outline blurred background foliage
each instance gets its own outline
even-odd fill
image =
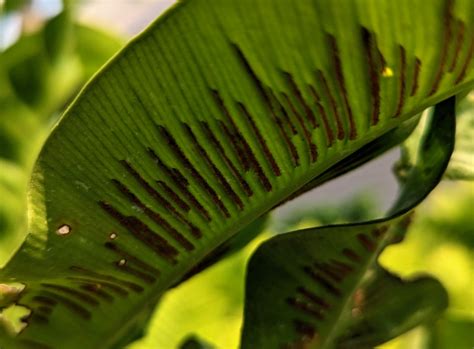
[[[81,6],[81,2],[61,1],[4,0],[0,16],[0,266],[4,264],[23,240],[27,232],[26,215],[27,189],[29,174],[42,143],[67,105],[95,71],[123,45],[123,40],[109,33],[78,22],[76,14]],[[417,210],[416,218],[406,238],[402,243],[389,247],[379,258],[384,267],[403,276],[425,273],[438,277],[449,292],[450,306],[443,318],[431,325],[416,329],[384,345],[382,349],[469,349],[474,347],[474,184],[465,180],[474,179],[474,95],[472,91],[458,106],[459,117],[456,148],[446,177],[462,181],[445,181]],[[393,199],[394,186],[370,189],[358,182],[357,174],[349,174],[331,184],[336,192],[344,192],[344,183],[361,188],[358,194],[339,196],[337,201],[326,203],[325,192],[317,189],[311,193],[311,203],[296,200],[291,211],[279,210],[269,219],[265,231],[246,247],[168,292],[160,302],[144,337],[131,345],[130,349],[214,348],[231,349],[238,347],[243,309],[245,268],[248,258],[259,244],[272,235],[303,228],[338,223],[358,222],[379,217],[384,213],[386,203]],[[365,178],[378,176],[377,165],[367,165],[363,169]],[[397,165],[397,172],[411,161],[406,148],[402,153],[402,166]],[[391,160],[399,155],[391,153]]]
[[[29,174],[42,143],[50,131],[60,114],[91,75],[122,46],[123,42],[114,35],[74,22],[75,3],[55,1],[18,1],[6,0],[0,14],[0,196],[0,266],[4,264],[11,254],[23,239],[26,233],[26,197]]]

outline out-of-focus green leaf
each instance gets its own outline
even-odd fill
[[[377,257],[386,246],[403,238],[410,219],[408,212],[425,198],[441,179],[454,147],[454,98],[437,106],[433,115],[428,121],[419,145],[417,161],[406,176],[399,199],[392,210],[390,218],[366,223],[308,229],[278,236],[269,240],[260,246],[249,263],[246,290],[245,320],[242,338],[242,348],[365,348],[380,344],[405,332],[421,323],[433,321],[447,307],[447,295],[440,282],[428,277],[420,277],[410,280],[403,280],[381,269],[377,263]]]
[[[25,184],[27,181],[27,176],[23,168],[12,162],[0,159],[0,251],[0,265],[3,265],[7,259],[19,245],[24,237],[26,228],[26,204],[25,200],[26,192]]]
[[[427,230],[438,236],[443,242],[456,242],[474,252],[474,217],[473,213],[474,197],[474,183],[463,182],[451,185],[447,182],[433,198],[431,205],[426,208],[423,222],[420,225],[420,230]],[[451,199],[455,196],[456,200]]]
[[[85,76],[90,77],[97,72],[98,67],[100,67],[115,53],[124,45],[124,41],[118,37],[107,32],[94,28],[82,25],[76,25],[75,29],[76,39],[76,49],[81,61],[83,68],[83,72]]]
[[[471,317],[462,317],[453,315],[444,317],[431,328],[429,342],[428,340],[429,345],[425,349],[446,349],[450,348],[463,349],[470,349],[474,348],[474,335],[473,331],[474,327],[474,319]]]
[[[458,106],[458,115],[455,151],[454,152],[449,166],[446,173],[446,177],[449,179],[458,180],[474,180],[474,91],[471,91],[465,98],[461,100]]]
[[[10,99],[16,97],[25,103],[37,113],[37,117],[44,120],[48,120],[54,112],[61,111],[65,105],[65,101],[69,100],[80,87],[83,82],[87,79],[116,52],[122,45],[121,40],[110,34],[77,24],[68,23],[67,15],[60,14],[47,23],[43,31],[38,32],[24,36],[16,43],[0,55],[0,97]],[[56,26],[65,26],[62,31],[57,30]],[[61,39],[67,41],[67,43],[61,43]]]
[[[474,320],[470,317],[456,315],[450,314],[446,314],[435,323],[429,326],[425,326],[419,327],[377,348],[380,349],[449,349],[453,348],[460,349],[471,349],[474,345],[474,338],[472,330],[474,326]]]
[[[190,334],[209,341],[219,349],[236,349],[238,345],[242,318],[245,266],[249,256],[263,239],[268,238],[269,234],[267,232],[245,248],[198,274],[188,281],[168,291],[162,298],[155,314],[148,327],[146,337],[130,345],[128,349],[178,348]]]
[[[43,30],[44,43],[47,56],[54,63],[64,57],[67,57],[75,53],[75,43],[76,37],[75,28],[72,17],[71,9],[67,6],[62,12],[47,21]]]
[[[417,210],[418,219],[415,220],[406,239],[400,244],[389,246],[381,256],[380,263],[389,270],[405,277],[422,273],[430,273],[440,280],[448,291],[450,300],[449,312],[468,314],[474,309],[474,297],[472,297],[472,262],[474,258],[473,238],[474,232],[474,219],[472,213],[474,198],[474,182],[444,182],[430,197],[430,201]]]
[[[50,61],[43,43],[43,31],[22,37],[18,42],[0,55],[0,230],[0,265],[4,264],[19,245],[27,232],[26,225],[26,194],[29,175],[39,150],[51,128],[51,123],[85,80],[120,48],[120,41],[112,36],[101,32],[92,40],[96,30],[76,24],[75,29],[78,45],[77,52],[65,52],[57,56],[58,60]],[[60,39],[71,41],[70,36]]]
[[[31,2],[31,0],[5,0],[3,6],[4,11],[7,12],[13,11],[20,10]],[[1,11],[0,13],[1,16]],[[1,10],[1,6],[0,9]]]
[[[451,161],[445,174],[446,178],[454,180],[474,180],[474,91],[471,92],[459,100],[457,106],[457,118],[456,141],[455,150],[451,158]],[[421,136],[426,123],[426,119],[422,119],[420,123],[413,133],[413,137],[411,137],[402,145],[402,157],[397,166],[397,173],[402,181],[405,172],[416,162],[417,154],[417,146],[420,141]]]

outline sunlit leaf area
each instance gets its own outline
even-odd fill
[[[474,349],[474,1],[468,0],[129,0],[0,0],[0,349]]]

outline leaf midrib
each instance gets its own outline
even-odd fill
[[[325,341],[320,344],[322,346],[314,347],[312,349],[334,349],[335,341],[344,329],[346,324],[348,323],[347,318],[347,314],[350,314],[350,308],[352,304],[352,299],[357,289],[363,285],[366,275],[371,272],[372,268],[376,265],[377,258],[383,249],[393,237],[393,227],[390,233],[385,234],[383,238],[379,242],[376,250],[372,254],[358,274],[360,275],[359,281],[352,287],[342,302],[343,304],[334,320],[334,325],[329,327],[330,329],[326,337]]]

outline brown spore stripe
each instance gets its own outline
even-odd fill
[[[322,120],[327,139],[327,143],[328,147],[332,146],[334,142],[334,134],[332,129],[329,124],[328,118],[326,112],[324,108],[320,102],[320,98],[314,86],[310,84],[308,84],[308,88],[314,100],[314,104],[315,104],[318,110],[320,116]]]
[[[304,271],[312,278],[312,280],[319,284],[322,287],[331,294],[338,297],[341,296],[341,291],[319,273],[314,271],[311,267],[304,267]]]
[[[375,228],[372,232],[372,236],[375,238],[379,238],[385,234],[388,230],[388,226],[383,226]]]
[[[293,321],[294,327],[296,332],[301,335],[310,338],[314,338],[316,335],[316,328],[311,324],[305,321],[304,321],[296,319]]]
[[[42,304],[46,306],[52,307],[56,305],[57,303],[58,302],[54,299],[43,295],[37,295],[32,298],[32,300],[35,302]]]
[[[272,186],[270,182],[263,171],[248,143],[242,135],[229,112],[225,112],[224,115],[228,123],[232,127],[230,129],[223,123],[225,129],[227,134],[233,136],[237,142],[238,146],[237,150],[245,154],[245,158],[248,164],[249,169],[253,169],[257,175],[262,185],[267,192],[269,192],[272,190]],[[216,100],[220,100],[220,102],[225,107],[222,99],[217,90],[212,90],[213,96],[214,94]]]
[[[289,127],[289,131],[290,131],[292,135],[297,135],[298,131],[296,127],[292,121],[287,111],[284,107],[280,102],[273,91],[269,88],[268,93],[270,98],[272,102],[275,106],[275,110],[282,116],[283,116],[285,126]],[[276,114],[275,116],[279,119]]]
[[[191,232],[195,237],[200,238],[202,235],[198,228],[197,228],[186,219],[182,214],[178,212],[172,204],[153,188],[127,161],[123,160],[122,159],[121,163],[129,173],[145,190],[151,197],[166,209],[166,211],[173,215],[176,219],[180,221],[189,227]],[[127,189],[130,194],[130,190]]]
[[[319,126],[317,123],[316,118],[311,108],[307,103],[304,98],[302,93],[295,81],[292,75],[288,72],[283,71],[283,75],[289,87],[292,94],[296,99],[299,103],[303,109],[310,123],[313,128],[317,128]]]
[[[47,283],[41,283],[41,286],[44,288],[65,294],[75,298],[77,301],[85,303],[92,306],[97,306],[99,305],[99,301],[93,297],[89,295],[71,288],[65,286]]]
[[[98,281],[97,280],[79,277],[68,277],[69,280],[72,280],[86,287],[92,289],[92,288],[96,289],[100,289],[99,290],[103,288],[108,290],[119,296],[126,297],[130,293],[123,288],[113,283],[102,280]]]
[[[401,219],[399,223],[398,223],[400,228],[404,230],[408,229],[408,228],[413,222],[415,215],[415,211],[411,211],[411,212],[407,214]]]
[[[343,71],[342,64],[340,57],[340,51],[337,45],[336,39],[332,34],[327,34],[327,38],[329,42],[330,50],[332,54],[332,60],[334,64],[336,79],[341,93],[343,98],[343,101],[349,123],[349,139],[353,140],[357,138],[357,132],[354,118],[352,109],[350,104]]]
[[[245,172],[249,171],[251,167],[251,164],[249,156],[249,148],[235,124],[231,115],[218,91],[214,89],[210,89],[211,96],[224,117],[230,125],[229,126],[221,120],[220,125],[226,135],[233,145],[234,151],[238,158]]]
[[[341,282],[344,278],[345,275],[340,273],[341,272],[330,265],[325,263],[315,263],[314,266],[319,271],[330,279],[331,279],[336,282]]]
[[[284,98],[286,102],[297,119],[299,124],[301,127],[303,131],[303,137],[306,142],[309,149],[310,157],[311,162],[313,163],[317,160],[318,154],[316,146],[312,141],[311,137],[312,137],[311,133],[307,128],[303,118],[301,116],[296,108],[293,104],[290,98],[286,93],[281,93]]]
[[[302,301],[296,299],[292,297],[290,297],[286,299],[287,304],[296,309],[297,310],[301,311],[319,320],[321,320],[324,318],[320,310],[316,308],[312,305]]]
[[[43,313],[39,311],[36,309],[34,309],[27,315],[21,318],[20,321],[25,324],[29,325],[33,323],[37,325],[47,325],[49,322],[50,312],[49,314]]]
[[[191,163],[169,132],[164,126],[158,125],[158,129],[166,141],[169,147],[177,157],[183,164],[184,166],[191,174],[200,186],[207,192],[211,199],[216,205],[224,216],[229,219],[230,214],[218,195],[215,191],[195,168]]]
[[[234,43],[230,43],[237,57],[247,74],[251,79],[259,93],[261,97],[262,97],[269,108],[272,109],[272,106],[266,91],[264,85],[258,77],[248,60],[238,45]]]
[[[229,128],[223,120],[219,120],[219,125],[224,132],[226,136],[230,141],[235,154],[239,160],[240,165],[241,165],[244,172],[248,172],[250,169],[250,162],[246,153],[240,141],[240,137],[239,133],[236,128],[229,111],[225,105],[223,100],[218,91],[210,89],[211,94],[215,102],[221,111],[227,121],[229,119],[233,127]]]
[[[194,250],[194,245],[184,236],[180,233],[167,222],[161,215],[154,211],[149,208],[143,203],[124,185],[120,181],[113,179],[112,181],[121,193],[132,203],[137,207],[141,209],[144,213],[169,234],[176,241],[183,247],[188,251]]]
[[[37,307],[35,311],[36,311],[42,314],[42,315],[49,316],[52,312],[53,309],[50,307],[44,306],[40,306],[38,307]]]
[[[278,110],[282,114],[286,121],[286,123],[290,128],[293,134],[297,133],[296,127],[292,124],[286,111],[281,105],[275,97],[273,92],[270,88],[266,88],[252,68],[250,63],[237,44],[231,44],[236,53],[236,55],[247,73],[250,77],[269,111],[274,121],[276,122],[282,136],[290,152],[295,167],[299,165],[299,157],[295,147],[289,138],[278,115]]]
[[[244,149],[241,145],[239,141],[239,136],[235,130],[231,131],[231,129],[221,120],[219,120],[219,124],[223,132],[230,141],[232,145],[234,152],[239,160],[239,164],[241,165],[244,172],[248,172],[250,169],[250,162],[248,157]]]
[[[29,317],[28,319],[28,323],[36,322],[34,323],[39,324],[45,325],[49,323],[49,317],[42,314],[38,314],[37,312],[33,312]]]
[[[396,109],[394,116],[396,117],[400,115],[404,104],[406,87],[406,51],[404,47],[400,45],[399,44],[400,63],[399,94],[398,101]]]
[[[226,154],[224,149],[221,144],[212,131],[208,123],[204,121],[201,121],[201,126],[206,136],[210,141],[215,148],[226,165],[234,177],[238,182],[241,188],[245,193],[249,197],[253,195],[253,191],[249,185],[238,170],[233,163]]]
[[[48,291],[42,291],[41,294],[47,297],[55,299],[57,302],[61,304],[67,308],[72,312],[79,316],[85,320],[90,320],[92,316],[91,312],[81,305],[67,298],[56,293],[55,293]]]
[[[105,281],[110,284],[118,285],[123,286],[127,288],[132,291],[140,293],[144,291],[143,287],[135,283],[120,279],[113,276],[99,273],[92,271],[82,267],[76,266],[70,266],[70,270],[89,277],[95,278],[101,281]],[[107,283],[102,283],[105,285]]]
[[[105,242],[105,247],[113,251],[119,255],[127,260],[127,262],[130,262],[144,270],[148,272],[152,273],[156,275],[160,275],[160,271],[154,267],[144,262],[138,258],[127,252],[122,248],[120,247],[115,243],[109,242]]]
[[[383,68],[383,64],[380,64],[381,54],[378,49],[376,39],[374,34],[370,32],[367,28],[361,26],[362,39],[363,45],[366,53],[368,70],[370,82],[370,88],[372,99],[372,103],[371,124],[375,125],[379,122],[380,106],[380,75]]]
[[[444,11],[445,13],[443,24],[443,32],[442,47],[440,53],[440,60],[434,79],[433,84],[429,92],[428,96],[432,96],[438,90],[445,68],[447,61],[449,51],[449,47],[451,43],[451,39],[453,27],[453,16],[452,12],[454,3],[454,0],[446,0],[445,9]]]
[[[414,71],[413,74],[413,82],[410,94],[410,96],[414,96],[417,92],[419,87],[419,79],[421,67],[421,60],[417,57],[415,57]]]
[[[244,205],[242,201],[225,178],[222,173],[212,161],[206,151],[198,141],[196,136],[188,124],[182,123],[182,124],[188,135],[191,139],[193,145],[197,148],[198,152],[213,173],[215,177],[221,185],[224,190],[226,194],[238,208],[240,210],[244,209]],[[226,217],[230,217],[230,213],[221,200],[214,200],[214,201],[222,211]]]
[[[20,339],[19,342],[21,342],[24,346],[25,344],[28,348],[35,349],[52,349],[51,347],[43,343],[27,339]]]
[[[357,238],[360,243],[366,250],[370,252],[374,252],[375,251],[377,246],[376,245],[372,239],[367,235],[366,234],[360,233],[361,234],[357,234]]]
[[[340,346],[342,348],[350,348],[352,343],[355,341],[356,343],[361,341],[364,342],[364,337],[369,338],[373,337],[374,330],[370,328],[366,328],[364,329],[355,331],[343,337],[339,340]]]
[[[88,283],[84,283],[79,286],[81,290],[82,290],[89,293],[94,295],[110,303],[112,303],[114,300],[113,296],[103,290],[102,291],[102,287],[98,287],[97,284]]]
[[[453,55],[451,63],[449,66],[448,71],[452,73],[455,69],[457,63],[464,39],[465,33],[465,23],[459,20],[456,20],[457,36],[456,34],[455,46]]]
[[[281,113],[283,116],[284,120],[277,115],[277,113],[273,113],[272,116],[274,121],[278,127],[280,134],[284,141],[289,151],[292,161],[292,162],[295,167],[300,165],[299,159],[299,155],[295,146],[291,140],[291,135],[288,134],[286,127],[291,127],[289,132],[293,132],[293,134],[297,134],[296,129],[289,119],[289,117],[287,113],[283,107],[279,102],[271,91],[269,93],[272,103],[277,104],[278,108],[283,111]]]
[[[331,92],[329,85],[322,71],[318,69],[316,73],[317,80],[320,81],[326,96],[327,96],[331,110],[336,121],[337,131],[337,139],[342,140],[345,136],[344,130],[341,119],[339,113],[337,109],[337,104],[335,99]]]
[[[330,263],[332,267],[336,268],[346,275],[354,271],[354,268],[348,264],[334,259],[330,259]]]
[[[470,64],[472,63],[474,54],[474,34],[471,38],[471,40],[467,55],[465,60],[462,66],[459,74],[455,81],[456,84],[461,82],[465,77],[467,73]]]
[[[132,233],[132,236],[154,251],[158,255],[172,264],[177,264],[176,258],[179,254],[179,251],[174,247],[165,239],[153,231],[144,223],[135,217],[131,216],[126,216],[122,214],[109,204],[105,202],[99,201],[99,206],[107,213],[125,228]]]
[[[156,182],[159,186],[170,199],[181,209],[186,212],[190,212],[190,206],[180,198],[180,196],[175,193],[165,182],[161,180],[157,180]]]
[[[274,104],[275,98],[271,98],[273,93],[271,89],[265,87],[265,86],[258,77],[247,58],[245,56],[240,48],[237,44],[232,43],[231,45],[233,48],[241,64],[245,70],[247,74],[251,79],[255,86],[260,96],[263,100],[265,104],[270,112],[273,118],[278,118],[276,114],[278,108],[275,110]],[[284,114],[289,125],[291,126],[293,134],[296,134],[296,128],[292,125],[286,112],[280,105],[280,109]]]
[[[355,262],[361,262],[361,258],[356,252],[351,249],[347,248],[346,248],[342,250],[342,254],[352,261]]]
[[[189,204],[204,218],[208,221],[212,220],[211,219],[210,214],[194,196],[187,188],[189,185],[189,183],[185,177],[181,173],[178,169],[174,168],[170,168],[166,166],[152,148],[148,148],[148,153],[156,165],[170,178],[174,180],[174,182],[183,195],[189,200]]]
[[[287,146],[288,150],[289,150],[293,165],[294,166],[296,167],[300,165],[299,156],[299,155],[295,146],[287,134],[285,130],[284,125],[281,119],[277,117],[276,117],[275,121],[280,131],[280,133],[283,139]]]
[[[297,288],[297,292],[304,296],[306,299],[316,304],[322,308],[329,310],[332,306],[328,303],[322,298],[318,296],[309,290],[302,286],[301,286]]]
[[[156,280],[156,278],[142,271],[132,267],[128,265],[128,261],[125,262],[125,264],[121,264],[120,261],[115,263],[115,264],[120,271],[126,273],[143,281],[148,284],[153,284]]]
[[[265,157],[271,168],[274,175],[278,177],[281,176],[281,171],[268,146],[260,131],[255,123],[253,116],[251,115],[249,111],[243,103],[239,102],[237,104],[240,110],[247,120],[250,125],[253,132],[256,137]]]

